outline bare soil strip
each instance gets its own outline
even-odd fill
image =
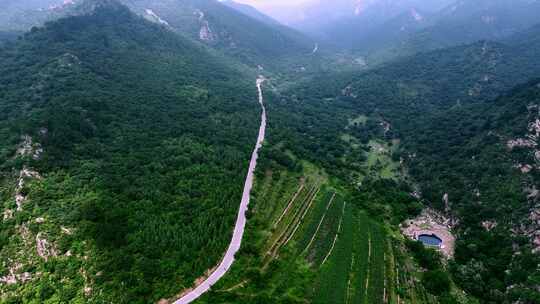
[[[285,242],[284,245],[287,245],[289,241],[293,238],[297,231],[301,226],[301,225],[303,222],[305,217],[311,209],[312,206],[317,196],[320,191],[320,188],[318,188],[316,192],[312,197],[309,202],[309,205],[305,209],[302,215],[295,228],[289,237]]]
[[[290,200],[283,212],[278,219],[274,224],[274,229],[279,224],[284,217],[295,201],[299,194],[300,194],[304,187],[304,183],[301,183],[300,187],[299,188]]]
[[[301,216],[304,210],[308,208],[314,197],[318,192],[320,188],[319,186],[315,186],[311,188],[301,205],[295,212],[293,215],[293,219],[291,223],[285,228],[283,232],[273,244],[270,249],[267,253],[271,258],[275,258],[280,248],[284,246],[289,239],[290,234],[291,236],[291,231],[295,231],[297,225],[299,225]]]

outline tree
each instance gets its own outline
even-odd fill
[[[423,276],[422,282],[427,291],[435,295],[441,295],[449,292],[451,283],[450,279],[447,273],[442,270],[434,270],[426,272]]]

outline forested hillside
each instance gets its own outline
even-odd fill
[[[256,11],[249,14],[242,12],[216,0],[119,0],[138,14],[168,29],[207,45],[241,61],[255,68],[259,65],[270,69],[279,66],[283,69],[288,68],[293,59],[301,60],[311,53],[315,43],[301,33],[274,22],[256,16]],[[53,20],[62,16],[84,13],[91,4],[84,0],[76,0],[60,3],[51,0],[51,5],[46,5],[43,1],[30,2],[25,5],[13,4],[0,16],[0,30],[28,30],[33,26],[38,26],[49,20]]]
[[[538,245],[535,208],[538,182],[537,123],[538,85],[536,81],[507,93],[511,88],[538,75],[538,64],[533,54],[538,47],[537,33],[531,30],[526,35],[529,39],[510,45],[486,42],[418,55],[360,74],[349,74],[316,80],[293,90],[280,106],[280,122],[289,127],[280,132],[291,151],[322,165],[336,175],[361,187],[388,191],[392,183],[382,187],[370,180],[382,176],[394,178],[396,170],[405,174],[404,178],[426,204],[445,213],[458,237],[455,260],[449,265],[457,284],[484,303],[515,301],[537,303],[538,271],[534,270],[539,258],[533,252]],[[386,220],[393,221],[407,210],[401,207],[389,209],[392,200],[388,197],[364,207],[376,214],[387,215]],[[399,164],[393,165],[380,156],[375,167],[362,165],[372,159],[373,140],[381,140],[392,147],[391,159]],[[378,167],[383,173],[374,175],[369,171]]]
[[[441,210],[447,209],[457,220],[456,227],[460,234],[456,249],[455,264],[451,268],[459,284],[466,290],[483,301],[537,303],[540,295],[535,289],[538,285],[540,273],[536,266],[540,259],[534,252],[539,249],[538,234],[538,185],[540,181],[540,154],[537,149],[540,127],[540,86],[538,80],[515,89],[492,102],[460,106],[430,117],[419,117],[411,124],[412,128],[404,133],[404,151],[415,154],[402,154],[411,169],[410,173],[421,186],[425,198]],[[446,207],[443,199],[445,195],[449,198]]]
[[[102,303],[151,303],[191,286],[195,279],[218,262],[229,241],[250,153],[256,133],[259,112],[253,78],[229,63],[228,59],[213,55],[206,49],[142,19],[114,1],[96,3],[90,14],[59,20],[25,34],[21,40],[0,50],[1,164],[1,192],[3,215],[0,232],[1,303],[63,303],[72,301]]]

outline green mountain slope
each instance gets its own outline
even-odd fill
[[[217,263],[229,242],[250,154],[258,130],[259,118],[254,79],[202,47],[144,20],[113,1],[100,1],[89,14],[59,20],[25,35],[22,40],[1,49],[0,53],[1,163],[1,199],[4,212],[0,226],[0,303],[34,302],[45,303],[83,302],[88,303],[152,303],[190,287],[195,279]]]
[[[252,6],[245,4],[239,3],[232,0],[224,0],[219,2],[234,9],[252,18],[265,23],[275,26],[276,25],[280,25],[278,21],[262,13]]]
[[[456,283],[484,303],[521,301],[534,304],[539,295],[534,288],[539,276],[534,267],[526,274],[523,270],[538,262],[538,254],[531,253],[538,242],[535,207],[537,203],[538,165],[536,142],[538,90],[537,81],[508,93],[513,87],[538,76],[538,32],[532,30],[524,34],[529,39],[521,40],[516,36],[512,45],[486,42],[426,53],[385,65],[364,73],[349,73],[316,79],[283,95],[279,118],[286,149],[326,168],[329,172],[372,194],[372,201],[363,207],[390,222],[398,220],[410,207],[391,206],[392,198],[374,199],[381,193],[388,193],[394,183],[372,183],[375,178],[395,179],[397,174],[422,197],[424,203],[445,214],[457,238],[455,260],[450,264]],[[374,149],[385,151],[386,155],[374,156]],[[373,169],[381,172],[372,174]]]
[[[460,220],[456,227],[460,233],[455,260],[452,270],[458,283],[467,291],[485,303],[494,302],[512,302],[537,303],[540,295],[536,289],[540,275],[540,271],[534,266],[540,261],[540,257],[533,253],[539,249],[537,216],[539,199],[537,187],[540,181],[540,154],[538,150],[538,142],[540,131],[540,87],[537,80],[513,90],[494,101],[473,105],[456,107],[435,115],[416,118],[403,135],[405,139],[404,151],[414,154],[414,158],[403,156],[411,168],[411,174],[421,186],[425,198],[441,209],[445,208],[442,198],[445,194],[450,198],[448,208]]]
[[[270,22],[271,19],[254,13],[246,14],[216,0],[122,0],[122,2],[135,12],[149,20],[190,38],[205,44],[239,60],[255,68],[259,65],[268,66],[279,64],[284,67],[288,67],[288,63],[283,63],[284,60],[295,60],[288,57],[293,57],[297,60],[311,53],[314,44],[310,39],[299,33],[276,22]],[[79,0],[74,1],[51,8],[43,8],[43,3],[29,3],[24,6],[9,7],[0,17],[0,29],[7,30],[29,30],[31,26],[40,25],[49,20],[53,20],[66,15],[75,15],[86,10],[87,2]]]
[[[290,56],[303,56],[310,53],[314,44],[307,38],[293,30],[280,25],[257,20],[226,5],[213,0],[189,0],[185,1],[165,0],[130,0],[125,2],[136,11],[145,15],[149,15],[149,9],[172,28],[197,40],[207,44],[243,61],[251,66],[264,65],[272,63],[276,64]]]

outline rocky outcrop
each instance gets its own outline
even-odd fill
[[[201,41],[208,42],[212,42],[216,40],[216,37],[213,32],[208,21],[205,18],[205,13],[200,10],[196,10],[195,12],[199,17],[199,21],[201,25],[201,27],[199,33],[199,38]]]
[[[38,143],[34,143],[32,137],[28,135],[24,135],[23,137],[22,135],[22,142],[17,149],[16,153],[17,157],[30,157],[34,159],[34,160],[38,160],[42,154],[43,150],[40,144]]]
[[[526,149],[529,153],[530,157],[527,161],[527,163],[517,163],[514,167],[524,173],[529,173],[535,169],[540,170],[540,146],[539,142],[540,138],[540,106],[536,104],[532,104],[527,107],[528,111],[528,117],[529,121],[526,134],[522,137],[508,140],[506,144],[509,150],[512,150],[517,148]]]
[[[170,27],[169,23],[156,14],[152,9],[145,9],[145,18],[155,23],[157,23],[163,25],[167,27]]]
[[[27,199],[27,195],[25,190],[25,186],[28,180],[33,179],[42,179],[38,172],[32,170],[28,168],[24,167],[20,172],[17,184],[15,195],[15,199],[17,207],[17,211],[23,211],[23,205]]]
[[[0,283],[11,285],[16,284],[20,282],[23,283],[30,280],[32,277],[30,273],[26,272],[21,272],[22,268],[23,268],[23,264],[19,263],[12,264],[9,268],[8,274],[2,277],[0,277]]]
[[[342,90],[341,92],[343,96],[355,98],[359,97],[354,93],[354,91],[353,86],[349,85],[343,89]]]
[[[51,257],[56,257],[58,254],[54,244],[53,244],[47,240],[42,232],[41,232],[37,234],[36,239],[36,248],[38,255],[46,261]]]
[[[528,220],[528,224],[521,227],[522,233],[529,237],[531,241],[533,246],[533,250],[540,253],[540,191],[535,184],[530,187],[525,189],[525,193],[529,202],[532,206],[530,210]]]

